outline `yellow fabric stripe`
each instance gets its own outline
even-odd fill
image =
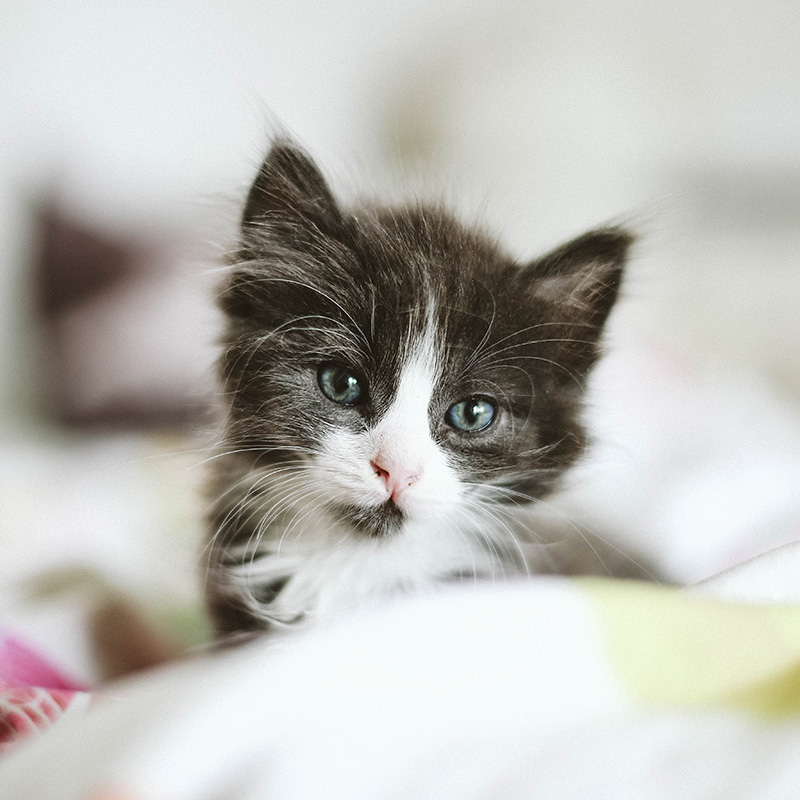
[[[724,602],[674,588],[634,582],[593,579],[582,579],[578,583],[589,596],[598,615],[610,663],[626,688],[642,703],[670,707],[739,709],[770,716],[785,716],[800,713],[800,606],[779,606]]]

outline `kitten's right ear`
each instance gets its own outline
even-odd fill
[[[248,195],[242,218],[242,232],[246,242],[258,237],[260,231],[267,229],[272,233],[305,231],[309,233],[315,231],[334,236],[343,228],[342,215],[324,178],[310,157],[290,140],[280,140],[273,145],[262,165]]]

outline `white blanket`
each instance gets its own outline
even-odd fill
[[[107,691],[84,717],[66,719],[38,741],[22,747],[0,764],[3,800],[95,800],[120,797],[147,800],[358,798],[559,798],[787,798],[796,796],[800,775],[800,607],[790,602],[770,605],[706,596],[716,590],[712,582],[701,593],[621,581],[542,578],[513,584],[452,589],[406,599],[311,630],[177,665]],[[794,576],[799,544],[747,567],[761,582],[788,569]],[[718,585],[731,596],[729,575]]]

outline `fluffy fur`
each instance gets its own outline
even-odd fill
[[[244,208],[241,245],[220,299],[227,321],[221,369],[226,409],[224,445],[214,464],[209,563],[209,604],[221,634],[255,630],[349,607],[380,595],[454,578],[492,577],[536,569],[526,543],[511,526],[514,509],[545,496],[583,450],[586,436],[578,418],[585,379],[597,357],[599,336],[616,299],[631,235],[613,227],[588,233],[531,263],[518,263],[487,236],[463,225],[439,208],[422,206],[340,208],[312,160],[290,141],[275,143],[256,177]]]

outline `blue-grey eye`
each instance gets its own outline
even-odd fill
[[[495,404],[487,398],[479,397],[470,397],[455,404],[449,408],[445,416],[446,422],[452,427],[458,430],[468,432],[477,432],[483,430],[489,426],[496,416],[497,408]]]
[[[363,380],[350,368],[334,364],[322,364],[318,370],[318,384],[323,394],[332,401],[344,405],[355,405],[365,399],[365,388]]]

